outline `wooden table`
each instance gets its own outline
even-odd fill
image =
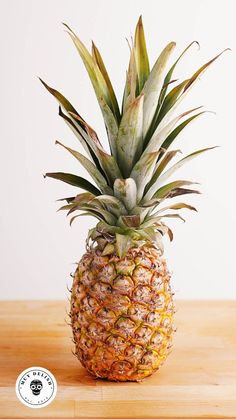
[[[0,418],[91,418],[97,419],[104,418],[138,418],[236,418],[236,301],[177,301],[178,310],[175,323],[178,329],[174,339],[174,349],[165,363],[158,372],[141,383],[114,383],[93,379],[85,370],[71,353],[72,347],[70,328],[66,324],[66,304],[62,301],[29,301],[21,302],[0,302],[0,320],[1,324],[0,337],[1,352],[0,365]],[[39,409],[30,409],[19,402],[15,394],[15,380],[21,371],[32,366],[41,366],[50,370],[56,377],[58,384],[58,394],[49,406]]]

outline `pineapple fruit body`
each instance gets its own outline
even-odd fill
[[[102,252],[98,248],[90,250],[84,255],[79,263],[75,273],[72,289],[71,302],[71,321],[75,345],[75,352],[84,367],[94,376],[117,381],[138,381],[152,374],[163,362],[170,351],[173,332],[173,303],[170,285],[170,276],[164,259],[156,248],[151,245],[145,245],[141,247],[129,249],[125,257],[121,258],[115,255],[102,256]]]

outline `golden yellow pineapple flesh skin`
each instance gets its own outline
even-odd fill
[[[123,259],[115,255],[102,256],[102,252],[98,248],[89,250],[82,258],[77,267],[74,278],[71,297],[71,321],[75,345],[75,352],[84,367],[94,376],[116,381],[138,381],[152,374],[163,362],[170,351],[173,332],[173,317],[174,309],[170,281],[170,275],[167,268],[165,259],[161,256],[158,250],[151,245],[147,245],[136,248],[131,248]]]

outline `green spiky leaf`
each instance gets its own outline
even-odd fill
[[[102,252],[102,256],[110,255],[114,253],[115,249],[115,248],[114,244],[110,243],[107,243],[105,247]]]
[[[193,41],[188,45],[180,55],[171,68],[168,72],[164,80],[162,91],[159,98],[159,105],[161,105],[166,94],[166,93],[168,86],[169,83],[172,77],[172,75],[178,63],[185,54],[190,48],[192,45],[196,44],[200,47],[199,43],[197,41]]]
[[[148,144],[145,148],[144,153],[146,153],[150,152],[157,151],[162,147],[164,142],[168,137],[172,131],[172,130],[180,120],[189,114],[196,111],[197,110],[202,107],[197,107],[192,109],[191,109],[182,113],[173,119],[165,125],[160,124],[155,131]]]
[[[171,94],[169,95],[164,105],[163,103],[169,85],[178,80],[171,80],[172,75],[176,66],[180,60],[192,45],[196,43],[199,45],[197,41],[193,41],[188,45],[175,62],[167,74],[164,80],[161,92],[159,98],[158,102],[152,122],[147,134],[146,139],[146,144],[154,132],[160,121],[167,112],[175,102],[180,94],[183,90],[185,85],[187,84],[188,80],[181,83],[173,89]]]
[[[124,205],[117,197],[108,195],[101,195],[94,199],[95,203],[97,201],[103,204],[105,208],[106,209],[116,216],[117,218],[122,214],[127,214],[127,211]]]
[[[113,111],[115,114],[115,109],[113,108],[113,104],[109,89],[97,63],[93,56],[89,52],[85,46],[78,37],[71,29],[68,25],[64,24],[64,26],[68,29],[68,33],[72,40],[81,57],[89,76],[91,81],[101,109],[102,109],[101,98],[103,98],[107,104]]]
[[[175,188],[169,193],[168,198],[175,198],[173,197],[189,194],[201,194],[201,192],[197,190],[189,189],[178,187]]]
[[[91,212],[97,215],[97,217],[100,217],[100,220],[104,220],[107,223],[113,226],[114,224],[115,226],[117,218],[110,213],[110,212],[100,208],[101,207],[97,207],[96,203],[92,201],[87,204],[83,204],[78,206],[76,209],[81,210],[88,212]]]
[[[77,214],[77,215],[72,217],[70,220],[70,227],[75,220],[76,219],[79,217],[86,216],[92,216],[90,215],[94,216],[94,215],[88,212],[83,212],[85,213]]]
[[[138,78],[136,65],[135,58],[134,48],[129,46],[130,50],[130,57],[128,70],[126,76],[126,82],[123,96],[122,105],[122,114],[123,116],[127,109],[135,99],[137,90],[138,90]]]
[[[57,199],[57,202],[62,201],[67,201],[68,204],[72,202],[75,198],[75,196],[71,197]]]
[[[151,71],[147,81],[146,82],[143,90],[145,99],[144,100],[144,120],[143,133],[145,138],[153,119],[158,102],[164,80],[164,74],[168,60],[172,52],[176,45],[175,42],[170,42],[164,49],[160,55]]]
[[[118,199],[124,203],[125,207],[129,210],[131,210],[136,206],[137,202],[137,186],[133,178],[128,178],[126,179],[116,179],[113,186],[114,190],[114,194]]]
[[[148,78],[150,72],[149,63],[144,32],[142,20],[142,16],[140,16],[140,17],[137,24],[135,32],[134,47],[134,53],[137,71],[139,87],[139,93],[141,92],[143,87],[145,83]]]
[[[120,170],[118,166],[115,157],[105,152],[105,151],[101,145],[94,130],[84,121],[84,128],[86,132],[87,133],[83,134],[86,140],[89,144],[93,151],[97,157],[101,166],[109,181],[109,185],[112,186],[116,178],[122,177]],[[80,131],[81,129],[78,125],[78,130]],[[77,118],[76,114],[74,117]]]
[[[166,123],[166,118],[170,118],[172,114],[180,103],[186,96],[187,94],[199,79],[200,75],[202,75],[214,61],[222,55],[226,51],[231,49],[227,48],[217,55],[212,59],[199,68],[189,79],[185,80],[173,89],[166,97],[161,108],[157,123],[158,125],[160,122],[164,124]]]
[[[161,213],[167,210],[172,209],[177,210],[182,209],[186,208],[184,209],[194,210],[192,211],[197,211],[196,208],[188,204],[184,203],[180,202],[182,203],[178,203],[167,206],[162,208],[157,211],[157,214]]]
[[[110,99],[112,104],[112,108],[116,117],[116,119],[119,123],[120,119],[120,112],[116,96],[110,79],[107,71],[100,53],[93,41],[92,43],[92,55],[97,64],[98,67],[106,83],[107,88],[109,92]]]
[[[58,101],[63,108],[68,112],[72,112],[76,114],[78,114],[76,110],[73,106],[60,92],[46,84],[40,77],[39,79],[44,86]],[[83,118],[81,117],[80,117],[81,119]]]
[[[108,178],[110,183],[110,186],[113,186],[114,182],[117,178],[121,178],[122,176],[120,169],[114,157],[108,154],[104,151],[98,148],[97,151],[98,158],[102,167]]]
[[[81,126],[79,131],[75,122],[68,116],[63,112],[61,106],[59,106],[59,116],[63,119],[66,124],[71,130],[79,141],[88,155],[90,157],[91,157],[94,162],[99,167],[99,163],[97,158],[93,150],[88,142],[87,142],[85,137],[83,131]]]
[[[155,126],[158,126],[160,122],[168,112],[176,103],[178,99],[184,91],[184,89],[187,85],[189,81],[189,79],[187,79],[180,83],[171,90],[165,98],[162,105],[159,113],[155,121]]]
[[[168,149],[180,132],[191,122],[201,115],[202,115],[207,112],[206,111],[202,111],[190,117],[177,126],[168,136],[162,144],[162,148],[166,150]]]
[[[136,163],[132,171],[130,176],[135,180],[137,187],[137,202],[139,202],[142,198],[145,187],[152,177],[155,166],[159,153],[160,152],[154,152],[152,153],[148,153],[143,155],[140,160]]]
[[[142,150],[142,133],[143,111],[143,95],[141,95],[132,102],[125,112],[122,118],[118,133],[117,144],[117,149],[118,163],[121,168],[124,177],[129,177],[131,170],[135,163],[139,158],[141,154]]]
[[[112,226],[108,224],[103,221],[99,222],[96,228],[96,229],[99,233],[104,235],[108,234],[114,237],[115,233],[122,234],[122,229],[120,227],[116,226]]]
[[[88,172],[97,185],[101,190],[104,193],[108,193],[112,194],[113,192],[111,188],[107,185],[107,181],[94,164],[88,159],[80,153],[78,151],[71,149],[71,148],[64,145],[60,142],[56,140],[56,144],[58,144],[64,148],[72,154],[82,165]]]
[[[126,215],[121,217],[123,222],[127,227],[132,228],[138,228],[140,225],[140,216],[138,215]]]
[[[186,221],[180,214],[169,213],[171,214],[165,214],[160,217],[163,218],[176,218],[182,220],[183,222],[187,222]]]
[[[213,149],[217,147],[210,147],[204,149],[198,150],[186,156],[171,167],[159,177],[157,179],[154,183],[149,190],[147,194],[152,195],[158,187],[159,187],[171,176],[180,168],[186,163],[192,160],[192,159],[205,152]]]
[[[155,198],[162,199],[168,197],[171,193],[174,190],[183,186],[194,184],[198,183],[185,180],[177,180],[179,181],[174,181],[163,186],[156,191],[151,198]],[[144,198],[144,202],[149,200],[148,199],[146,195]]]
[[[107,104],[102,100],[103,106],[103,114],[108,138],[110,149],[111,154],[117,159],[117,143],[118,131],[119,127],[117,122],[112,112]]]
[[[116,238],[116,250],[119,257],[121,258],[126,254],[129,247],[130,241],[131,240],[129,236],[130,235],[119,234],[117,233],[115,234]]]
[[[92,193],[96,196],[101,195],[101,191],[98,189],[88,181],[85,179],[76,175],[62,172],[54,172],[52,173],[47,173],[43,176],[48,177],[49,177],[62,181],[71,185],[74,186],[81,188],[88,191]]]
[[[173,158],[175,157],[177,153],[182,152],[179,150],[171,150],[173,151],[169,151],[163,154],[163,156],[159,161],[156,166],[155,170],[151,179],[151,180],[147,186],[147,190],[146,190],[147,192],[150,188],[156,181],[165,168],[172,159]]]

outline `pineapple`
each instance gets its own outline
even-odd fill
[[[109,142],[109,152],[105,150],[96,133],[64,96],[41,80],[45,87],[59,101],[59,114],[76,136],[87,155],[56,142],[74,156],[88,172],[92,181],[70,173],[45,173],[47,177],[57,179],[84,190],[72,197],[65,198],[66,204],[59,208],[73,214],[70,223],[83,215],[92,215],[98,220],[97,225],[89,231],[86,246],[86,252],[78,264],[74,276],[71,294],[71,307],[70,314],[76,354],[82,364],[93,376],[116,381],[139,381],[153,373],[165,360],[172,346],[174,308],[170,282],[170,275],[163,254],[162,238],[166,234],[173,240],[173,232],[165,222],[169,218],[183,219],[178,211],[183,209],[196,210],[192,205],[182,202],[172,202],[175,197],[200,192],[190,186],[197,182],[169,179],[184,163],[215,147],[210,147],[195,151],[172,164],[180,150],[172,148],[172,143],[189,123],[207,112],[199,106],[175,116],[176,108],[206,68],[219,57],[221,53],[205,64],[191,76],[179,83],[173,77],[175,67],[196,41],[189,44],[168,70],[168,63],[176,44],[172,41],[166,46],[150,70],[142,20],[141,16],[136,27],[134,41],[130,47],[130,56],[122,102],[120,107],[100,53],[93,42],[91,54],[74,32],[66,25],[66,29],[81,57],[90,78],[102,112]]]

